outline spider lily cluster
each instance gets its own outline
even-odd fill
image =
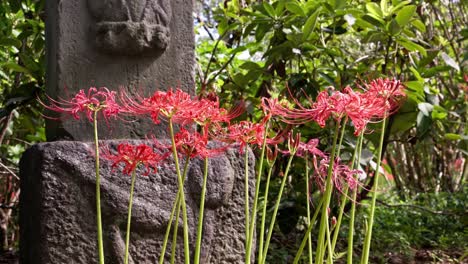
[[[354,90],[349,86],[340,91],[330,88],[319,93],[315,100],[307,98],[308,107],[295,98],[291,104],[271,98],[262,98],[260,107],[263,111],[263,118],[258,122],[245,121],[235,122],[244,109],[240,106],[229,111],[221,107],[217,97],[203,98],[194,97],[181,90],[156,91],[151,97],[133,97],[123,92],[110,91],[106,88],[91,88],[86,92],[82,89],[70,100],[48,98],[51,103],[44,105],[46,109],[71,115],[75,119],[80,119],[83,114],[95,126],[96,166],[96,195],[99,261],[104,264],[104,258],[100,209],[99,152],[103,152],[101,158],[111,163],[114,169],[121,168],[123,173],[132,176],[130,192],[126,241],[125,263],[128,263],[132,200],[137,168],[144,167],[144,175],[151,177],[168,157],[172,156],[176,169],[179,188],[174,204],[160,256],[160,263],[164,263],[173,216],[182,212],[184,239],[184,262],[199,263],[208,167],[208,159],[220,155],[229,147],[237,146],[245,157],[245,262],[250,264],[252,249],[257,249],[257,263],[265,263],[276,217],[292,160],[298,158],[305,160],[307,181],[321,192],[320,204],[311,219],[308,197],[307,230],[294,262],[299,261],[306,243],[308,243],[309,263],[313,262],[311,231],[320,212],[319,231],[315,256],[315,263],[322,263],[326,256],[329,263],[333,262],[335,245],[343,212],[342,205],[338,218],[329,216],[332,193],[342,194],[341,205],[351,200],[353,218],[355,207],[356,191],[360,188],[359,175],[364,173],[358,169],[364,133],[371,133],[367,128],[369,123],[382,123],[381,136],[382,142],[386,118],[397,110],[401,100],[405,95],[400,81],[387,79],[376,79]],[[160,142],[153,136],[153,144],[132,145],[128,143],[121,143],[114,149],[99,147],[97,129],[100,116],[106,121],[119,116],[149,117],[155,125],[167,121],[171,139],[170,144]],[[199,158],[205,161],[199,220],[194,252],[190,252],[188,225],[184,189],[184,180],[190,160]],[[269,229],[265,228],[266,209],[270,179],[275,162],[280,154],[288,158],[286,169],[282,172],[281,186],[274,206]],[[320,149],[320,138],[306,139],[294,131],[296,127],[309,122],[315,122],[322,128],[329,124],[335,124],[332,146],[328,153]],[[261,149],[258,159],[255,195],[253,206],[249,204],[248,146]],[[357,137],[352,161],[343,162],[340,157],[342,141],[349,120]],[[364,247],[362,262],[367,264],[376,194],[374,194],[371,209],[371,217]],[[269,166],[266,178],[264,202],[261,209],[258,202],[265,159]],[[348,263],[352,263],[353,227],[350,227]],[[260,230],[257,245],[253,245],[255,227]],[[380,168],[381,144],[377,151],[377,168]],[[257,222],[257,212],[263,209],[262,220]],[[173,264],[176,248],[173,244],[171,258]],[[179,159],[185,159],[185,166],[181,170]],[[377,169],[373,189],[377,189]],[[311,191],[306,183],[307,198]],[[207,144],[216,140],[221,144]],[[177,133],[173,125],[178,125]],[[177,226],[171,230],[177,232]]]

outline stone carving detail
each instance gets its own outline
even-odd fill
[[[172,14],[171,7],[171,0],[88,0],[88,9],[97,22],[92,27],[92,32],[94,39],[97,48],[107,53],[129,55],[136,55],[149,52],[154,53],[162,53],[167,48],[170,38],[170,31],[169,26]]]
[[[59,142],[37,144],[25,152],[21,162],[21,182],[20,217],[21,233],[20,254],[22,264],[68,263],[87,264],[97,261],[96,250],[94,160],[92,153],[92,144],[80,142]],[[201,263],[242,263],[244,259],[244,225],[243,160],[236,149],[228,149],[224,155],[210,159],[210,163],[202,243]],[[166,165],[162,165],[158,173],[147,176],[137,175],[132,218],[132,227],[130,251],[131,255],[130,263],[158,263],[164,235],[177,189],[177,181],[173,163],[168,161]],[[115,264],[123,263],[125,243],[126,217],[130,183],[130,177],[111,170],[109,163],[102,162],[101,172],[102,178],[101,192],[106,263]],[[203,162],[195,160],[191,163],[185,186],[191,246],[193,254],[198,214]],[[176,263],[183,263],[182,218],[179,218],[179,226]],[[253,198],[254,182],[254,158],[249,161],[250,167],[250,197]],[[169,242],[165,260],[169,263],[171,246]],[[117,141],[102,141],[103,144],[115,145]]]

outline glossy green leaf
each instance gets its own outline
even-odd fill
[[[452,133],[446,133],[444,136],[445,139],[450,140],[460,140],[464,138],[461,135]]]
[[[433,110],[431,114],[432,119],[435,120],[441,120],[445,119],[448,115],[447,110],[440,106],[436,105],[434,105]]]
[[[270,17],[276,17],[275,9],[274,9],[272,5],[271,5],[267,2],[263,2],[263,6],[266,11]]]
[[[409,112],[407,113],[398,113],[394,118],[391,128],[391,133],[402,132],[406,131],[416,125],[417,112]]]
[[[416,51],[420,52],[423,56],[426,56],[427,54],[426,49],[420,45],[408,40],[400,40],[402,39],[396,41],[405,48],[410,51]]]
[[[22,44],[22,43],[19,39],[13,38],[4,37],[0,38],[0,46],[13,46],[17,48],[20,48]]]
[[[320,12],[321,9],[319,7],[307,20],[303,27],[303,41],[305,41],[310,38],[309,37],[311,33],[314,29],[316,25],[318,16]]]
[[[371,2],[366,4],[366,8],[370,13],[378,18],[383,19],[383,13],[380,7],[377,3],[373,2]]]
[[[394,36],[401,32],[401,27],[394,18],[388,23],[387,28],[388,32],[392,35]]]
[[[411,24],[415,27],[421,32],[426,32],[426,27],[422,21],[418,19],[414,19],[416,20],[411,21]]]
[[[411,18],[412,18],[416,11],[416,6],[414,5],[410,5],[403,7],[400,11],[399,10],[395,19],[401,27],[406,26],[409,22]]]
[[[12,62],[8,62],[3,64],[2,63],[2,67],[4,67],[17,72],[29,73],[29,70],[26,68],[17,64],[17,63]]]
[[[306,14],[301,6],[295,2],[289,2],[291,3],[287,3],[285,7],[286,7],[287,10],[299,16],[305,17],[306,15]]]

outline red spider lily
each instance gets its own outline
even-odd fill
[[[285,104],[285,102],[279,102],[278,99],[274,98],[269,98],[263,97],[261,100],[261,106],[266,119],[270,119],[272,117],[276,116],[283,117],[287,117],[290,111]]]
[[[353,190],[357,187],[358,183],[354,175],[363,173],[359,170],[352,170],[347,166],[341,163],[339,159],[337,158],[334,163],[332,175],[333,184],[336,189],[341,192],[345,183],[348,187]],[[321,160],[318,168],[315,168],[315,171],[313,177],[317,185],[322,192],[324,191],[325,184],[328,173],[328,169],[330,161],[328,156]]]
[[[75,119],[80,120],[80,112],[84,112],[89,121],[94,121],[94,112],[102,112],[103,115],[106,121],[111,117],[115,117],[121,111],[121,107],[115,102],[115,91],[110,91],[104,87],[99,88],[91,87],[86,95],[84,90],[80,90],[69,102],[63,99],[55,100],[49,97],[48,100],[52,103],[48,105],[41,103],[45,108],[56,112],[70,114]]]
[[[169,91],[156,91],[151,97],[147,98],[137,97],[135,100],[124,93],[122,95],[122,100],[124,104],[125,111],[134,114],[140,114],[142,115],[149,114],[155,124],[159,124],[161,122],[160,118],[167,119],[171,119],[180,123],[190,123],[196,109],[196,103],[191,98],[189,94],[179,89],[174,92],[171,88]]]
[[[373,116],[376,118],[383,118],[387,115],[390,114],[396,110],[400,104],[399,103],[401,98],[406,96],[403,90],[404,87],[399,80],[384,79],[380,78],[370,82],[370,83],[365,85],[366,90],[367,88],[366,96],[370,98],[366,99],[369,101],[371,107],[376,111]]]
[[[146,170],[144,175],[148,175],[152,170],[155,174],[157,171],[157,166],[169,155],[165,154],[161,154],[154,152],[153,148],[145,144],[141,144],[136,146],[126,143],[122,143],[117,146],[117,153],[113,155],[108,148],[103,148],[102,151],[103,152],[101,156],[105,159],[111,161],[113,169],[117,167],[120,163],[124,163],[123,173],[129,175],[141,164],[145,166]]]
[[[218,155],[222,153],[226,150],[227,146],[218,148],[209,148],[208,143],[208,138],[206,134],[204,136],[197,132],[191,131],[181,128],[181,130],[174,136],[175,144],[179,154],[184,154],[182,155],[190,156],[190,158],[200,157],[201,158],[212,157]]]
[[[225,123],[229,124],[232,119],[240,115],[244,110],[243,104],[240,104],[230,111],[223,108],[219,107],[219,101],[217,97],[215,98],[211,97],[210,100],[206,99],[200,99],[195,102],[194,111],[192,111],[192,115],[190,118],[192,121],[202,126],[204,130],[204,134],[208,134],[208,130],[212,125],[214,130],[218,130],[221,129],[221,124]]]
[[[254,123],[249,121],[242,121],[238,123],[228,126],[228,132],[225,136],[224,141],[235,142],[239,143],[241,152],[249,144],[262,146],[265,133],[265,122],[258,123]],[[275,144],[277,143],[276,139],[267,139],[267,144]]]
[[[310,139],[307,143],[301,142],[299,144],[296,154],[297,156],[304,157],[306,153],[311,154],[314,156],[325,158],[326,156],[322,151],[317,148],[317,147],[319,143],[319,139]]]

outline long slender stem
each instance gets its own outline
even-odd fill
[[[134,189],[136,178],[136,171],[134,170],[133,169],[132,174],[131,185],[129,203],[128,210],[127,225],[126,238],[125,257],[125,264],[128,264],[129,252],[130,233],[131,223],[132,208],[133,200]]]
[[[256,186],[254,198],[254,200],[250,222],[249,231],[249,237],[246,250],[246,264],[250,264],[251,252],[253,237],[255,226],[257,213],[257,209],[258,199],[260,188],[260,182],[263,169],[263,165],[266,146],[266,142],[268,129],[268,122],[265,126],[265,130],[263,139],[262,148],[261,154],[259,160],[259,166],[258,168],[256,182],[255,181]]]
[[[315,225],[316,218],[318,217],[318,213],[320,212],[320,209],[323,204],[324,198],[324,196],[322,196],[318,205],[317,206],[313,216],[309,224],[309,226],[306,232],[299,248],[296,254],[293,264],[297,264],[298,263],[301,256],[304,248],[313,228]]]
[[[104,252],[103,245],[102,222],[101,214],[100,195],[100,174],[99,167],[100,169],[99,158],[99,151],[98,138],[97,119],[97,115],[98,111],[94,111],[94,117],[93,121],[94,129],[94,135],[95,151],[96,155],[95,162],[96,185],[96,208],[97,230],[98,247],[99,263],[104,264]]]
[[[249,169],[248,154],[248,150],[246,146],[245,148],[245,154],[244,158],[245,170],[244,174],[245,176],[244,186],[245,196],[245,203],[244,201],[245,207],[245,248],[247,249],[248,245],[249,235],[249,226],[250,222],[249,213],[250,206],[249,205]],[[247,255],[246,253],[245,259],[247,260]]]
[[[173,232],[173,238],[171,248],[171,254],[170,263],[173,264],[175,263],[176,250],[177,244],[178,226],[180,217],[181,205],[180,199],[180,195],[178,192],[178,198],[176,206],[177,208],[177,212],[176,216],[177,222],[176,220]],[[190,163],[190,157],[191,151],[189,155],[187,155],[184,167],[183,175],[183,179],[184,183],[187,175],[189,163]]]
[[[334,163],[335,159],[336,147],[338,135],[339,134],[340,122],[336,122],[336,127],[334,133],[333,144],[331,153],[330,157],[330,161],[328,169],[328,173],[327,177],[325,195],[324,193],[325,199],[322,208],[320,225],[319,234],[317,242],[316,260],[315,263],[323,263],[324,253],[325,255],[325,249],[323,248],[325,239],[326,231],[326,225],[328,225],[328,215],[327,211],[330,203],[333,187],[332,182],[332,176]]]
[[[161,250],[159,262],[161,264],[163,264],[167,245],[169,237],[172,224],[174,220],[174,214],[177,209],[177,213],[174,230],[174,233],[177,233],[178,224],[180,208],[180,189],[178,189],[174,203],[173,207],[172,208],[169,221],[166,230],[163,242],[162,250]],[[183,176],[183,181],[185,181],[185,177],[187,170],[190,158],[188,155],[187,158],[185,162]],[[174,247],[176,242],[176,239],[175,242],[173,241],[172,247]],[[172,254],[171,257],[172,259]]]
[[[178,157],[175,142],[173,124],[171,117],[169,120],[169,126],[172,146],[173,156],[175,164],[178,181],[179,187],[180,195],[182,210],[183,226],[184,246],[184,250],[185,264],[190,264],[190,258],[189,241],[187,213],[186,209],[184,189],[184,182],[181,175]]]
[[[265,189],[263,207],[262,218],[261,222],[259,240],[259,244],[258,248],[259,248],[258,260],[260,261],[263,257],[263,249],[264,235],[265,227],[266,215],[266,211],[268,203],[268,197],[270,181],[272,172],[273,172],[274,165],[276,161],[276,156],[273,161],[270,165],[270,167],[268,171],[267,179]]]
[[[355,215],[356,207],[356,200],[358,188],[356,187],[353,191],[351,208],[350,213],[349,229],[348,238],[347,264],[352,264],[353,254],[353,250],[354,228]],[[358,146],[357,168],[359,168],[361,154],[362,150],[363,136],[363,132],[362,132],[358,140],[359,141]]]
[[[332,244],[332,251],[334,255],[334,252],[338,237],[343,215],[344,214],[344,210],[348,197],[349,188],[347,185],[342,195],[342,199],[341,199],[338,218],[335,226],[333,235]],[[358,137],[356,144],[355,150],[352,157],[351,162],[350,169],[353,170],[355,165],[356,156],[358,156],[359,148],[359,143],[362,136],[361,132],[361,136]]]
[[[373,193],[371,203],[369,221],[369,225],[366,233],[361,262],[362,264],[366,264],[368,263],[370,247],[374,217],[376,203],[378,184],[381,161],[382,151],[385,131],[386,123],[386,118],[384,118],[382,122],[381,134],[380,139],[378,151],[377,164],[376,164],[374,184],[372,189]]]
[[[326,237],[327,235],[326,245],[328,250],[327,263],[328,264],[332,264],[333,262],[333,254],[331,246],[330,232],[329,223],[327,220],[326,225]],[[328,211],[327,213],[327,218],[329,218]]]
[[[178,224],[178,220],[175,223],[175,225],[173,231],[173,235],[171,247],[171,254],[170,263],[173,264],[175,263],[176,251],[177,246]],[[180,195],[176,205],[177,208],[176,219],[179,219],[180,218],[181,206],[180,199]]]
[[[205,202],[206,188],[207,182],[208,168],[208,164],[209,162],[208,157],[205,157],[204,162],[204,172],[202,188],[201,195],[200,207],[198,223],[197,232],[196,248],[195,249],[194,264],[198,264],[199,262],[201,246],[202,234],[203,227],[204,211]]]
[[[305,158],[305,162],[306,172],[305,170],[306,181],[305,186],[306,184],[306,200],[307,218],[307,224],[311,226],[310,209],[310,197],[309,182],[310,178],[309,177],[308,154],[306,154]],[[313,262],[312,243],[312,239],[310,233],[307,237],[308,246],[309,264],[312,264]]]
[[[285,171],[280,188],[279,192],[274,209],[271,222],[269,228],[263,251],[263,257],[260,263],[265,263],[267,254],[268,252],[269,245],[273,231],[276,219],[277,214],[281,200],[286,181],[287,180],[290,167],[295,154],[295,152],[291,152],[290,155]]]

